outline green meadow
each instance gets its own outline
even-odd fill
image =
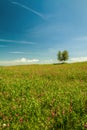
[[[0,67],[0,130],[86,130],[87,128],[87,62],[82,62],[84,63],[63,64],[53,65],[30,65],[16,66],[4,67]]]

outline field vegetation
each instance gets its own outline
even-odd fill
[[[83,62],[85,63],[64,64],[54,65],[36,65],[16,66],[4,67],[0,67],[0,130],[86,130],[87,128],[87,62]]]

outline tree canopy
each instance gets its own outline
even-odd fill
[[[67,50],[62,51],[64,52],[59,51],[57,55],[57,59],[60,61],[65,61],[69,59],[69,54]]]

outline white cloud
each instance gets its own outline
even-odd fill
[[[87,61],[87,57],[75,57],[77,58],[72,58],[68,61],[71,62],[73,63],[74,62],[82,62]]]
[[[57,62],[55,60],[51,59],[47,59],[45,60],[40,60],[40,62],[38,63],[43,64],[51,64]]]
[[[43,60],[35,59],[28,59],[23,57],[23,58],[18,59],[14,60],[2,61],[0,61],[0,65],[5,65],[3,66],[12,65],[19,65],[32,64],[38,63],[41,64],[47,64],[58,63],[58,61],[54,59]],[[66,62],[70,63],[81,62],[83,62],[87,61],[87,57],[77,57],[75,58],[70,58],[69,61]]]
[[[53,59],[48,59],[50,60],[45,60],[42,62],[47,63],[53,63]]]
[[[4,61],[0,61],[0,65],[15,65],[28,64],[32,63],[33,64],[39,62],[39,59],[29,59],[22,57],[24,58],[14,60]]]
[[[40,60],[36,59],[32,59],[22,58],[14,61],[17,63],[29,63],[38,62]]]
[[[0,39],[0,42],[3,42],[14,43],[27,44],[35,44],[33,42],[23,41],[10,40],[4,39]]]
[[[17,2],[12,1],[14,2],[10,2],[13,4],[21,7],[29,11],[30,11],[36,15],[42,18],[43,19],[45,19],[44,15],[40,13],[35,10],[30,8],[31,7],[27,7],[27,6]]]

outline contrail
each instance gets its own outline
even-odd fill
[[[14,43],[27,44],[35,44],[33,42],[23,41],[10,40],[4,39],[0,39],[0,42],[3,42]]]
[[[35,10],[32,9],[28,7],[27,6],[17,2],[11,2],[12,4],[17,5],[29,11],[30,11],[43,19],[45,19],[45,16],[44,18],[43,14],[40,13]]]

